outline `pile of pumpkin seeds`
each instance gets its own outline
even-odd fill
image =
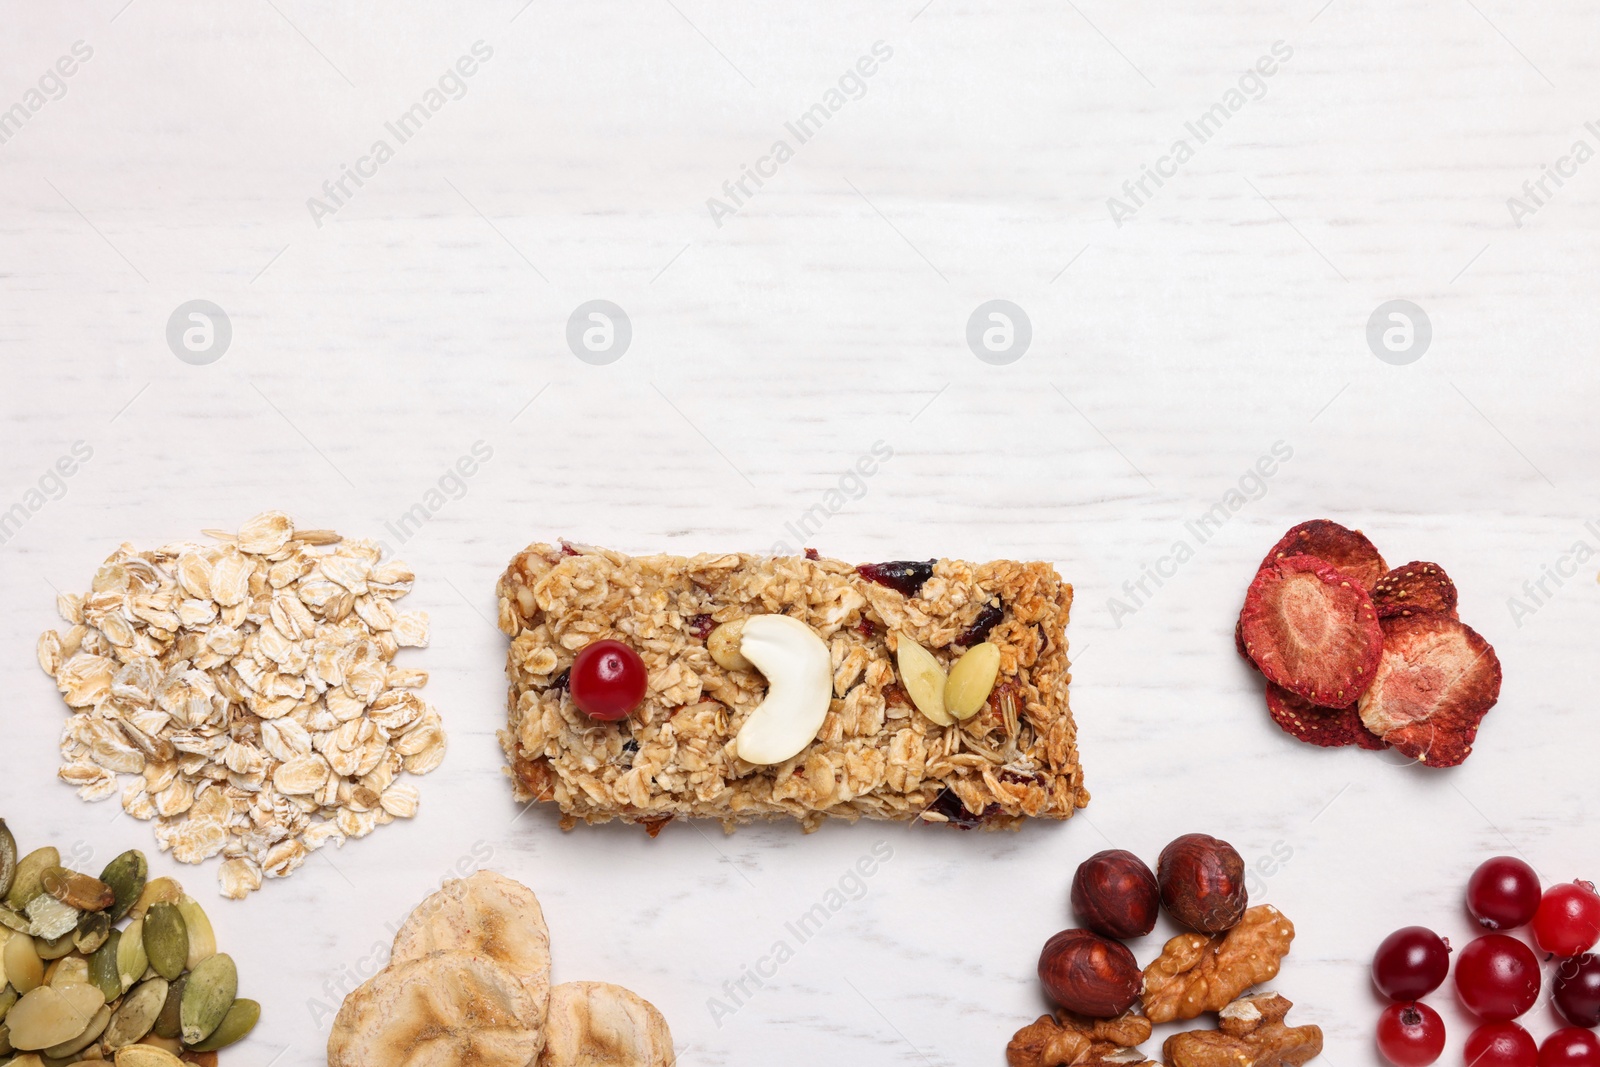
[[[233,959],[217,951],[213,928],[201,906],[172,878],[149,879],[146,855],[134,849],[117,856],[95,877],[63,867],[58,849],[45,846],[20,857],[12,834],[0,819],[0,1062],[0,1067],[58,1067],[114,1061],[116,1067],[175,1067],[185,1063],[216,1064],[216,1051],[243,1038],[257,1024],[259,1003],[236,997],[238,978]]]

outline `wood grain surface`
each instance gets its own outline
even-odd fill
[[[1375,1062],[1369,952],[1391,928],[1420,921],[1465,942],[1462,884],[1484,857],[1518,853],[1551,880],[1596,876],[1595,584],[1600,532],[1596,277],[1600,277],[1600,99],[1591,5],[1494,0],[1129,3],[720,3],[709,0],[324,5],[278,0],[190,8],[160,0],[98,0],[82,6],[5,4],[0,52],[0,335],[4,355],[0,666],[4,689],[0,811],[20,838],[106,858],[154,838],[110,803],[87,806],[53,776],[63,707],[32,652],[58,591],[80,590],[119,542],[151,547],[281,507],[303,523],[383,539],[416,570],[434,641],[402,660],[429,669],[452,752],[423,786],[419,817],[319,857],[238,905],[212,896],[214,872],[151,859],[195,888],[264,1013],[254,1037],[222,1058],[239,1067],[318,1064],[337,999],[381,960],[395,923],[445,876],[488,865],[535,888],[552,928],[556,978],[620,981],[661,1006],[685,1067],[755,1064],[999,1064],[1007,1037],[1046,1008],[1033,974],[1038,946],[1071,921],[1065,895],[1076,862],[1112,844],[1151,858],[1180,832],[1216,833],[1264,868],[1254,892],[1295,919],[1300,939],[1276,986],[1327,1033],[1329,1067]],[[493,579],[526,542],[566,537],[632,551],[802,548],[853,560],[938,556],[1052,560],[1076,587],[1074,701],[1092,804],[1078,819],[1010,835],[934,833],[880,825],[749,829],[559,830],[547,812],[514,807],[494,737],[504,701]],[[1291,523],[1321,515],[1364,528],[1392,562],[1437,560],[1459,583],[1463,616],[1499,649],[1506,684],[1468,765],[1432,772],[1383,754],[1296,746],[1267,720],[1258,683],[1232,652],[1232,624],[1257,559]],[[1032,340],[1016,361],[993,366],[968,349],[968,318],[994,298],[1023,309]],[[192,299],[220,306],[233,334],[221,359],[195,366],[168,348],[168,319]],[[1432,340],[1420,359],[1395,365],[1368,347],[1368,317],[1396,298],[1423,309]],[[568,348],[568,317],[597,298],[624,310],[632,342],[600,366]],[[845,903],[776,970],[762,960],[843,880]],[[1469,1026],[1447,991],[1437,995],[1457,1058]],[[857,890],[848,873],[877,847],[892,853]],[[93,454],[65,478],[49,474],[78,441]],[[868,478],[847,475],[878,443],[892,453]],[[491,454],[468,479],[450,473],[475,447]],[[1556,1025],[1544,1003],[1527,1020],[1538,1037]],[[1169,927],[1133,946],[1147,960]]]

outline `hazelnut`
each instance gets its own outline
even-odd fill
[[[1141,859],[1126,850],[1105,850],[1090,857],[1078,867],[1071,888],[1071,903],[1078,920],[1091,930],[1107,937],[1125,939],[1145,936],[1153,930],[1159,910],[1160,894],[1155,875]]]
[[[1047,995],[1066,1010],[1091,1018],[1113,1018],[1128,1010],[1139,998],[1143,976],[1131,951],[1121,943],[1082,929],[1069,929],[1055,934],[1044,946],[1038,965],[1038,974]]]
[[[1175,839],[1162,852],[1158,860],[1157,877],[1162,903],[1177,922],[1197,932],[1208,935],[1225,932],[1239,923],[1247,907],[1248,898],[1243,859],[1229,843],[1204,834],[1188,834]]]

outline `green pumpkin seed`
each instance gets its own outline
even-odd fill
[[[117,968],[117,958],[122,936],[122,931],[111,930],[105,942],[96,950],[90,958],[89,974],[91,983],[101,990],[108,1001],[114,1000],[124,992]]]
[[[6,905],[15,910],[23,910],[30,901],[43,892],[42,875],[45,869],[61,865],[59,851],[53,847],[45,847],[30,853],[17,862],[13,880],[5,899]]]
[[[70,954],[74,949],[73,943],[75,930],[70,930],[56,938],[48,939],[34,938],[34,947],[41,960],[52,961]]]
[[[4,968],[8,982],[19,994],[26,994],[43,984],[44,967],[31,937],[25,934],[13,934],[4,947]]]
[[[143,977],[149,965],[148,957],[143,942],[144,920],[136,919],[123,930],[117,952],[116,965],[120,984],[123,990],[127,990],[137,981]]]
[[[179,900],[176,905],[184,920],[188,938],[188,950],[186,966],[191,971],[202,961],[216,954],[217,948],[213,927],[207,915],[197,901],[186,895]]]
[[[91,955],[104,945],[112,930],[112,919],[106,911],[84,913],[74,934],[74,944],[78,952]]]
[[[194,1051],[202,1052],[219,1050],[239,1041],[253,1030],[260,1018],[260,1006],[258,1002],[245,998],[239,998],[234,1001],[223,1020],[212,1034],[203,1041],[189,1046]]]
[[[64,1058],[73,1057],[99,1038],[102,1032],[106,1029],[112,1014],[109,1007],[103,1005],[95,1013],[86,1029],[76,1037],[46,1049],[43,1054],[48,1058]]]
[[[185,1044],[192,1047],[208,1038],[219,1026],[236,998],[238,979],[235,963],[228,954],[216,954],[203,961],[189,974],[180,1004],[181,1037]]]
[[[98,911],[113,905],[115,898],[114,893],[108,885],[96,878],[59,866],[44,869],[41,875],[41,884],[45,892],[55,899],[80,911]]]
[[[152,1027],[152,1032],[159,1037],[176,1040],[181,1034],[181,1004],[189,976],[185,975],[170,984],[165,1002]]]
[[[151,906],[144,920],[143,937],[145,950],[151,966],[164,978],[170,982],[178,978],[186,968],[188,953],[188,937],[184,919],[174,903],[159,902]]]
[[[128,851],[113,859],[101,873],[100,880],[111,888],[114,894],[114,901],[109,910],[113,922],[119,921],[127,915],[144,890],[148,877],[148,866],[146,856],[137,849]]]
[[[18,864],[18,856],[16,842],[3,819],[0,819],[0,898],[4,898],[10,891]]]
[[[150,1033],[168,998],[170,987],[166,980],[156,977],[141,983],[129,992],[116,1011],[104,1035],[106,1048],[114,1050],[138,1042]]]
[[[10,1042],[9,1035],[9,1029],[4,1023],[0,1023],[0,1056],[8,1055],[15,1051]]]

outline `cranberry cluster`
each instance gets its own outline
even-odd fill
[[[1468,881],[1466,904],[1469,914],[1488,931],[1504,931],[1531,924],[1532,941],[1555,963],[1551,1002],[1570,1026],[1555,1031],[1541,1045],[1517,1022],[1537,1001],[1544,983],[1539,960],[1526,942],[1503,932],[1481,934],[1463,949],[1455,967],[1455,987],[1462,1006],[1482,1022],[1466,1040],[1465,1061],[1475,1067],[1600,1067],[1600,1038],[1592,1031],[1600,1022],[1600,958],[1590,952],[1600,940],[1600,896],[1589,882],[1563,883],[1543,891],[1535,870],[1519,859],[1498,856],[1483,863]],[[1380,1016],[1377,1028],[1378,1050],[1396,1067],[1428,1067],[1442,1054],[1446,1037],[1443,1019],[1420,999],[1440,987],[1449,973],[1449,943],[1424,927],[1414,926],[1395,931],[1378,947],[1372,967],[1374,985],[1394,1002]]]

